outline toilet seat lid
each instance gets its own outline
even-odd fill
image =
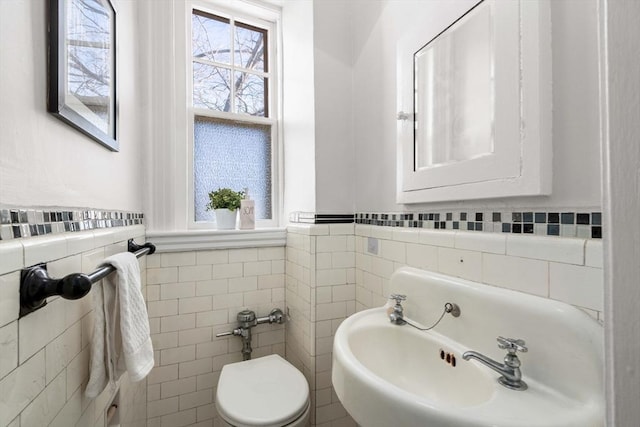
[[[251,360],[224,365],[218,383],[216,398],[216,406],[220,415],[228,422],[237,426],[282,426],[296,419],[306,410],[309,400],[309,390],[307,381],[301,372],[288,362],[278,355],[271,355]]]

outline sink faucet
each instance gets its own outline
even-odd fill
[[[407,323],[404,319],[403,310],[401,303],[406,300],[406,295],[398,294],[391,294],[389,299],[394,299],[396,302],[392,312],[388,315],[391,322],[397,325],[403,325]]]
[[[528,388],[527,384],[522,379],[522,375],[520,369],[521,363],[516,353],[518,351],[523,352],[527,352],[527,348],[524,340],[518,339],[506,338],[499,336],[497,339],[499,349],[505,349],[509,352],[504,356],[504,365],[475,351],[467,351],[462,356],[464,360],[474,359],[503,375],[498,380],[498,382],[509,389],[522,391]]]

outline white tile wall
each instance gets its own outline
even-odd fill
[[[53,296],[43,308],[18,320],[20,268],[46,261],[50,277],[60,277],[72,273],[93,271],[99,262],[107,255],[125,250],[127,238],[135,238],[137,242],[144,242],[144,226],[132,226],[114,230],[88,231],[65,235],[35,237],[0,243],[0,425],[23,426],[105,426],[104,412],[118,389],[120,397],[120,420],[122,426],[144,426],[146,422],[146,380],[132,385],[124,374],[115,390],[108,389],[94,400],[85,398],[83,392],[88,379],[90,337],[93,327],[92,294],[74,302]],[[142,272],[147,264],[144,257],[140,259]],[[143,272],[143,292],[146,286]]]
[[[355,312],[356,282],[356,263],[354,224],[332,224],[328,225],[296,225],[288,228],[287,243],[287,278],[286,301],[293,320],[287,325],[286,336],[287,358],[303,372],[310,384],[312,407],[310,419],[312,425],[333,426],[355,426],[354,422],[346,412],[333,392],[331,381],[331,363],[334,332],[338,325],[349,315]],[[396,246],[393,241],[384,250],[389,254],[399,259],[404,257],[404,247]]]
[[[581,308],[597,319],[602,319],[603,299],[602,242],[597,240],[535,236],[508,235],[459,231],[404,230],[400,233],[389,227],[375,227],[356,224],[356,303],[358,310],[382,305],[386,299],[385,283],[391,272],[402,265],[417,267],[471,280],[563,301]],[[382,250],[378,256],[367,251],[367,241],[369,237],[377,238],[381,248],[393,248],[393,250]],[[400,262],[402,251],[406,251],[406,263]],[[419,244],[414,243],[415,237],[408,234],[413,233],[419,237]]]
[[[148,257],[148,306],[157,363],[148,378],[148,426],[214,426],[220,423],[214,401],[218,378],[223,365],[242,360],[240,337],[215,337],[216,333],[228,331],[236,327],[236,314],[245,308],[254,310],[258,316],[267,315],[274,307],[285,309],[285,276],[284,271],[285,247],[268,247],[264,248],[227,249],[156,254]],[[252,330],[253,338],[253,358],[275,353],[285,356],[285,330],[283,325],[259,325]]]

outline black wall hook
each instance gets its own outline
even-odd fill
[[[46,264],[43,263],[26,268],[21,271],[20,296],[20,309],[19,316],[22,317],[46,305],[46,298],[57,295],[66,299],[75,300],[83,297],[90,291],[93,284],[115,271],[114,267],[110,265],[104,266],[89,274],[79,273],[72,273],[60,279],[56,279],[49,277]],[[128,242],[128,251],[133,253],[139,258],[144,255],[153,254],[156,248],[152,243],[146,243],[138,246],[131,238]]]

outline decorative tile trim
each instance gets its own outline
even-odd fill
[[[450,230],[483,231],[488,232],[526,234],[549,236],[588,238],[602,239],[602,212],[585,212],[578,209],[571,211],[469,211],[448,211],[421,213],[355,213],[355,223],[379,226],[418,228]]]
[[[292,223],[324,224],[347,223],[354,223],[355,219],[355,214],[351,213],[322,214],[319,214],[308,212],[292,212],[289,217],[289,221]]]
[[[144,214],[131,212],[96,210],[61,210],[18,208],[1,208],[0,213],[0,240],[6,240],[51,234],[70,232],[144,224]]]

